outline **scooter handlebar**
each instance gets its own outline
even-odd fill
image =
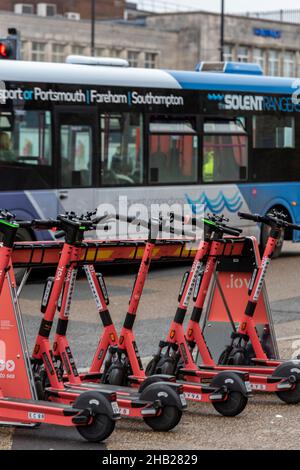
[[[300,231],[300,226],[296,224],[294,224],[288,223],[288,227],[294,230]]]
[[[279,219],[279,220],[271,215],[266,216],[269,220],[269,225],[273,224],[280,223],[281,227],[284,228],[291,228],[289,229],[300,231],[300,226],[289,222],[284,220]]]
[[[113,219],[123,221],[128,223],[132,223],[132,222],[137,219],[134,217],[124,216],[117,214],[105,214],[107,215],[100,216],[93,219],[92,221],[94,225],[98,225],[100,223],[107,223],[113,220]]]
[[[31,228],[32,226],[32,222],[30,221],[18,221],[17,224],[18,224],[20,228]]]
[[[29,223],[32,228],[38,230],[50,230],[56,228],[60,228],[61,226],[61,222],[58,220],[53,219],[53,220],[50,219],[46,220],[38,219],[34,219]]]
[[[268,219],[265,217],[263,217],[258,214],[252,214],[240,212],[238,212],[238,216],[242,219],[248,220],[259,223],[268,223]]]
[[[294,224],[282,219],[272,215],[273,214],[269,214],[266,216],[261,216],[257,214],[248,214],[239,212],[238,214],[240,218],[253,221],[259,223],[263,223],[270,226],[276,226],[280,228],[291,228],[289,229],[300,231],[300,225]]]
[[[223,227],[217,224],[218,229],[220,229],[225,234],[230,235],[236,237],[237,237],[242,234],[242,229],[235,228],[233,227],[229,227],[225,226]]]

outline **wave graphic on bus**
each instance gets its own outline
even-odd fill
[[[232,213],[239,211],[243,204],[243,200],[238,190],[233,197],[229,198],[224,195],[223,191],[220,191],[217,197],[213,199],[208,197],[204,191],[199,198],[194,200],[186,194],[186,198],[188,202],[191,207],[194,214],[198,214],[202,211],[200,205],[204,205],[204,210],[212,212],[217,214],[223,212],[225,208]]]

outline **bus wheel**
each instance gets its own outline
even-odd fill
[[[270,232],[271,228],[267,225],[263,224],[261,228],[260,247],[260,251],[261,255],[263,254]],[[290,237],[288,233],[284,233],[284,231],[282,231],[279,239],[277,242],[273,257],[273,258],[277,258],[280,256],[285,238],[290,240]],[[278,210],[287,215],[287,221],[292,222],[290,215],[285,208],[281,207],[274,207],[267,212],[269,213],[274,209]]]
[[[16,242],[21,242],[32,241],[33,239],[32,234],[31,236],[30,232],[23,228],[21,228],[17,230]],[[25,269],[21,268],[16,268],[14,271],[17,285],[19,285],[21,282],[25,272]]]

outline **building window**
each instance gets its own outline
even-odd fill
[[[223,51],[224,62],[228,61],[232,61],[233,59],[233,46],[231,45],[225,45]]]
[[[54,62],[58,62],[58,63],[66,61],[65,60],[65,46],[61,44],[53,44],[52,47],[52,61]]]
[[[284,54],[283,67],[283,75],[287,77],[294,77],[295,75],[295,55],[294,53],[290,51],[286,51]]]
[[[45,43],[37,42],[33,42],[32,45],[32,60],[35,61],[44,61],[45,59],[45,51],[46,47]]]
[[[240,46],[239,48],[238,46],[238,51],[237,58],[239,62],[248,62],[249,58],[249,51],[248,47]]]
[[[261,67],[264,72],[265,68],[265,53],[263,49],[258,48],[254,48],[253,51],[253,62],[261,66]]]
[[[145,68],[155,68],[156,66],[157,54],[155,53],[145,53],[145,60],[144,64]]]
[[[21,51],[20,49],[21,60],[28,60],[28,43],[24,41],[22,41],[21,44]]]
[[[269,51],[268,64],[268,71],[269,75],[275,76],[279,76],[280,72],[280,59],[279,52],[275,50],[271,50]]]
[[[97,47],[95,49],[95,56],[98,57],[106,57],[107,55],[106,50],[105,48]]]
[[[120,58],[122,54],[122,49],[113,48],[111,51],[111,57],[118,58]]]
[[[139,65],[139,58],[140,52],[138,51],[128,51],[127,56],[128,61],[130,66],[133,67],[138,67]]]
[[[72,45],[72,53],[75,55],[84,55],[85,47],[83,46],[78,45],[74,45],[73,47]]]

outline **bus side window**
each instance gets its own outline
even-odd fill
[[[142,120],[142,115],[135,113],[110,114],[106,113],[101,116],[101,142],[102,146],[101,153],[101,166],[102,170],[101,179],[103,185],[139,185],[143,183],[143,163]]]
[[[295,181],[299,179],[299,174],[300,168],[296,140],[296,122],[294,116],[278,115],[265,115],[253,116],[253,179],[258,182],[275,181]]]
[[[227,120],[206,120],[204,126],[203,151],[203,159],[202,178],[205,183],[213,182],[242,181],[246,180],[248,176],[248,139],[244,125],[242,120]]]
[[[198,179],[197,163],[198,151],[198,140],[195,119],[191,117],[152,116],[150,120],[149,159],[149,174],[150,184],[191,183],[196,183]]]
[[[295,121],[294,117],[286,116],[270,116],[267,115],[263,116],[253,116],[253,147],[261,149],[265,148],[272,149],[295,148]]]
[[[52,163],[51,140],[51,115],[49,111],[28,111],[16,109],[14,114],[5,112],[0,114],[0,160],[10,163],[21,163],[27,165],[33,165],[50,166]]]

